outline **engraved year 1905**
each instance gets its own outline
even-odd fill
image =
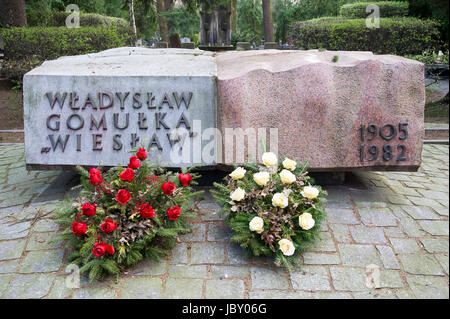
[[[396,126],[390,122],[379,127],[376,124],[360,125],[359,130],[361,143],[359,149],[359,156],[361,162],[365,160],[367,155],[367,161],[375,161],[380,157],[386,162],[394,159],[397,161],[405,161],[407,160],[406,156],[407,148],[402,142],[408,138],[408,132],[407,127],[408,123],[400,123]],[[378,137],[385,141],[385,142],[381,148],[371,142]],[[397,138],[399,142],[396,144],[394,139]]]

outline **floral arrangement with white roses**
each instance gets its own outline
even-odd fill
[[[144,258],[155,259],[167,255],[166,250],[173,248],[176,243],[178,235],[190,232],[191,229],[186,219],[196,215],[193,210],[191,198],[203,192],[193,192],[191,185],[198,184],[194,181],[200,176],[191,172],[192,169],[183,169],[181,173],[169,172],[160,167],[150,167],[145,160],[148,154],[144,148],[140,148],[136,154],[130,157],[127,167],[118,166],[103,172],[98,168],[91,168],[89,172],[81,167],[76,167],[81,176],[80,195],[74,200],[66,199],[57,211],[57,220],[62,226],[61,239],[67,240],[72,252],[69,257],[69,261],[80,266],[80,273],[88,273],[90,281],[103,278],[108,275],[118,275],[124,270]]]
[[[326,217],[323,206],[327,193],[318,186],[313,185],[313,181],[307,172],[307,163],[300,165],[295,161],[286,157],[279,161],[274,153],[267,152],[262,155],[262,165],[246,164],[235,168],[229,175],[225,177],[223,183],[215,183],[216,188],[212,193],[227,215],[226,220],[232,231],[231,241],[239,244],[246,249],[247,255],[252,256],[269,255],[274,256],[274,261],[276,265],[291,269],[299,264],[298,254],[306,250],[313,244],[320,239],[320,225]]]

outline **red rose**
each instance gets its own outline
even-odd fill
[[[152,206],[147,203],[142,203],[144,204],[139,205],[139,211],[142,218],[151,218],[155,217],[154,208],[153,210]]]
[[[180,181],[183,186],[188,186],[189,183],[192,179],[191,175],[188,173],[186,174],[182,173],[178,176],[180,180]]]
[[[168,196],[171,195],[176,188],[173,182],[168,181],[170,182],[163,182],[163,183],[161,187],[162,191]]]
[[[130,193],[126,190],[122,189],[120,189],[117,194],[115,198],[119,203],[123,205],[127,203],[131,198],[131,197]]]
[[[101,171],[97,169],[93,168],[91,168],[89,172],[89,177],[90,181],[89,181],[92,185],[96,186],[101,184],[103,180],[102,181]]]
[[[138,169],[141,165],[139,160],[136,156],[132,156],[131,158],[130,156],[130,161],[128,165],[129,168],[134,169]]]
[[[122,181],[132,182],[131,181],[133,180],[134,176],[134,171],[130,168],[128,168],[122,172],[119,176]]]
[[[94,244],[93,253],[96,257],[100,257],[108,253],[112,255],[115,253],[114,247],[105,243],[97,243],[97,242]]]
[[[94,204],[87,203],[83,204],[81,208],[83,215],[90,217],[90,216],[94,216],[96,212],[96,205]]]
[[[105,221],[102,225],[101,223],[101,230],[106,233],[110,233],[114,231],[117,227],[117,222],[115,222],[111,219],[105,219]]]
[[[82,235],[86,234],[87,229],[87,225],[83,222],[78,222],[74,221],[72,224],[71,230],[73,231],[74,235],[78,236],[82,236]]]
[[[181,211],[180,207],[176,206],[175,206],[171,208],[168,208],[167,213],[170,220],[177,220],[181,213]]]
[[[136,155],[140,160],[145,160],[147,158],[147,154],[144,148],[140,148],[138,152],[137,151]]]

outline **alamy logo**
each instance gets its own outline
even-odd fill
[[[380,10],[379,6],[374,4],[371,4],[366,7],[366,13],[370,13],[369,14],[366,18],[366,26],[371,29],[374,28],[379,28],[380,26]]]
[[[65,23],[67,28],[79,28],[80,26],[80,11],[79,7],[75,4],[69,4],[66,8],[66,12],[72,12],[66,18]]]

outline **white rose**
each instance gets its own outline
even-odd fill
[[[233,172],[228,175],[234,180],[238,180],[243,178],[246,172],[246,170],[242,167],[237,167]]]
[[[305,187],[304,188],[302,192],[301,190],[301,195],[309,199],[315,199],[319,194],[319,190],[316,188],[311,186],[307,186]]]
[[[264,228],[264,220],[261,218],[257,216],[250,221],[249,226],[250,230],[253,231],[257,232],[259,234],[263,232]]]
[[[275,165],[277,162],[277,158],[275,154],[271,152],[267,152],[262,155],[262,160],[263,162],[267,167]]]
[[[307,230],[308,230],[314,227],[315,223],[315,222],[310,213],[304,213],[299,216],[299,224],[302,229]]]
[[[295,170],[297,164],[296,161],[294,161],[286,157],[282,163],[283,167],[292,171]]]
[[[282,193],[276,193],[273,195],[272,202],[273,206],[284,208],[287,206],[288,206],[288,197],[286,196]]]
[[[295,248],[293,242],[287,239],[282,239],[278,242],[280,249],[285,256],[292,256],[294,253],[295,252]]]
[[[280,173],[279,176],[280,174],[281,181],[285,184],[289,184],[293,183],[296,179],[296,176],[288,170],[287,169],[283,169]]]
[[[245,191],[239,187],[237,189],[230,194],[230,198],[234,201],[241,201],[245,196]]]
[[[258,185],[262,186],[265,186],[269,180],[270,179],[270,175],[269,172],[258,172],[260,173],[256,173],[253,175],[253,179]]]

